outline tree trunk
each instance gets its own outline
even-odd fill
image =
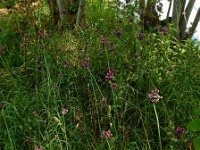
[[[180,31],[179,26],[179,22],[180,18],[181,10],[182,3],[181,0],[174,0],[173,13],[172,18],[172,22],[174,25],[176,32],[175,31],[175,36],[179,41],[180,39],[180,34],[179,36]]]
[[[59,11],[57,5],[56,0],[47,0],[48,4],[49,4],[50,12],[50,16],[52,20],[54,25],[57,25],[59,21]]]
[[[180,25],[179,23],[180,29],[180,38],[183,39],[184,39],[184,37],[188,21],[190,15],[194,6],[194,4],[196,0],[190,0],[185,10],[184,8],[180,17]],[[185,7],[185,6],[186,5],[182,6]]]
[[[84,12],[86,0],[79,0],[79,6],[76,20],[76,24],[79,26],[81,26],[81,24],[85,14]]]
[[[193,23],[191,28],[190,31],[190,38],[194,35],[196,28],[200,20],[200,8],[199,8]]]

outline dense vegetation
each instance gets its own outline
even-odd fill
[[[10,150],[31,149],[37,150],[94,149],[136,149],[140,150],[173,149],[193,149],[198,132],[194,132],[187,129],[188,122],[198,117],[194,111],[199,109],[200,87],[200,53],[198,43],[189,39],[182,42],[177,42],[173,35],[174,31],[173,25],[146,30],[141,26],[142,16],[140,21],[136,19],[133,12],[141,12],[136,8],[130,6],[121,11],[109,3],[87,2],[86,21],[84,26],[73,29],[66,29],[62,27],[55,28],[50,24],[49,11],[46,3],[41,3],[36,7],[28,9],[32,14],[23,13],[27,10],[19,9],[9,10],[9,14],[0,15],[0,149]]]

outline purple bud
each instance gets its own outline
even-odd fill
[[[84,58],[84,61],[83,59],[82,65],[84,68],[88,68],[90,64],[89,59],[90,58]]]
[[[186,131],[186,129],[182,127],[177,127],[175,130],[175,135],[178,140]]]
[[[104,46],[108,44],[108,40],[107,37],[103,36],[101,39],[101,44],[105,45]]]

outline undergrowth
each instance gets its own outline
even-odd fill
[[[14,11],[1,19],[0,46],[0,149],[53,149],[145,149],[153,150],[160,149],[186,149],[190,147],[193,134],[187,131],[186,125],[193,117],[193,111],[199,107],[200,86],[199,73],[200,52],[193,41],[189,40],[179,43],[171,36],[174,28],[168,27],[169,33],[164,33],[160,30],[155,32],[145,31],[139,23],[133,20],[132,11],[139,11],[133,7],[127,11],[125,16],[114,7],[105,7],[100,3],[88,3],[87,12],[87,23],[84,27],[71,30],[55,30],[50,27],[47,16],[44,11],[46,6],[36,9],[33,16],[27,22],[27,16]],[[156,99],[156,104],[150,97],[153,89],[157,89],[161,96]],[[177,128],[182,129],[183,133],[177,134]]]

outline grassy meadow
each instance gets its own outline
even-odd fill
[[[172,26],[165,27],[165,31],[161,26],[157,31],[153,29],[145,30],[140,24],[141,20],[137,20],[133,12],[140,12],[134,7],[128,7],[121,11],[110,3],[97,1],[89,1],[86,8],[86,23],[82,28],[69,29],[62,28],[56,29],[51,26],[48,7],[46,3],[42,3],[29,13],[24,13],[28,10],[11,10],[6,14],[0,14],[0,150],[7,150],[79,150],[115,150],[179,150],[187,149],[191,150],[198,146],[198,142],[194,142],[200,131],[188,130],[188,123],[199,117],[200,113],[194,114],[200,108],[200,56],[199,45],[189,39],[183,42],[178,42],[173,36],[174,31]]]

